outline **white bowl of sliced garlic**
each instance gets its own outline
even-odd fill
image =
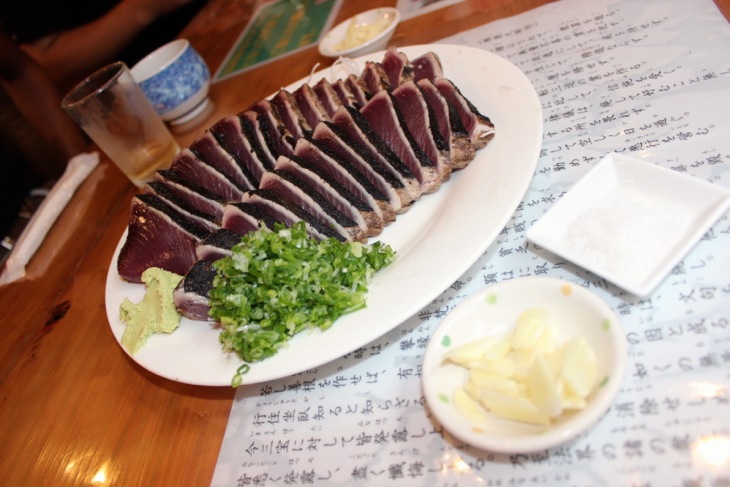
[[[395,30],[400,20],[400,13],[396,8],[386,7],[381,7],[362,12],[342,22],[329,31],[321,40],[318,47],[320,54],[327,57],[334,58],[347,57],[352,58],[385,49]]]
[[[627,348],[625,336],[617,316],[606,302],[587,289],[563,280],[546,277],[520,277],[489,286],[469,297],[452,310],[433,333],[424,357],[422,375],[424,394],[435,419],[456,438],[482,450],[512,454],[542,451],[569,441],[594,425],[608,409],[620,387],[626,363]]]

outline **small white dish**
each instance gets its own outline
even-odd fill
[[[634,158],[612,153],[600,161],[543,216],[527,231],[527,239],[535,244],[567,259],[639,297],[644,297],[651,293],[712,225],[730,206],[730,191],[712,183]]]
[[[400,20],[400,12],[395,8],[383,7],[369,10],[358,14],[342,22],[329,31],[319,43],[319,52],[324,56],[332,58],[347,57],[356,57],[385,49]],[[346,41],[349,32],[352,38],[360,42],[352,43]]]
[[[620,387],[626,364],[627,346],[623,330],[615,313],[605,302],[587,289],[559,279],[544,277],[522,277],[501,282],[485,288],[466,299],[450,312],[432,334],[423,361],[422,378],[424,393],[431,411],[440,424],[456,438],[482,450],[507,454],[529,453],[548,449],[570,441],[595,424],[608,409]],[[453,391],[467,382],[468,369],[443,360],[446,353],[460,346],[486,336],[493,336],[498,339],[514,328],[518,315],[533,307],[543,307],[555,328],[559,344],[577,336],[583,336],[597,355],[598,385],[588,397],[586,407],[581,410],[563,414],[549,426],[537,426],[493,417],[485,424],[476,424],[456,410],[452,402]]]

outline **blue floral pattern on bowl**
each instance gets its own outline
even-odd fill
[[[206,64],[192,47],[188,46],[180,57],[164,70],[139,84],[154,107],[158,114],[162,115],[176,108],[203,88],[210,78],[210,73]]]

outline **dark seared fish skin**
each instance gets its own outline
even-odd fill
[[[313,140],[332,153],[347,161],[370,181],[387,199],[394,212],[403,212],[402,206],[411,204],[412,200],[402,181],[398,178],[376,158],[371,153],[364,149],[363,145],[350,137],[336,125],[331,122],[325,122],[318,125],[313,132]],[[387,220],[391,216],[384,215]]]
[[[190,182],[198,185],[204,188],[211,193],[217,195],[220,199],[234,201],[239,201],[244,191],[236,185],[232,180],[215,168],[196,156],[189,148],[181,150],[171,164],[170,169],[184,179]]]
[[[314,127],[319,123],[330,119],[329,115],[311,86],[305,83],[303,84],[293,92],[293,95],[298,107],[312,129]]]
[[[362,105],[358,103],[358,101],[346,82],[341,79],[339,79],[331,84],[333,89],[337,95],[342,105],[343,105],[357,109]]]
[[[415,142],[423,151],[425,155],[435,168],[441,181],[445,180],[450,176],[451,170],[449,153],[445,143],[436,129],[426,101],[421,92],[413,82],[407,81],[392,91],[392,97],[398,110],[402,114],[406,113],[409,115],[402,118]]]
[[[140,283],[142,272],[151,267],[157,267],[181,275],[185,275],[197,259],[195,248],[210,232],[194,224],[156,195],[143,193],[133,197],[127,236],[119,255],[117,262],[118,274],[125,280]]]
[[[213,281],[216,275],[216,271],[213,266],[211,261],[200,260],[195,262],[183,279],[173,292],[173,300],[177,310],[185,317],[197,321],[214,321],[210,317],[208,313],[210,309],[210,292],[213,287]]]
[[[267,189],[258,189],[245,194],[242,202],[251,204],[258,207],[262,211],[268,214],[275,220],[283,223],[287,226],[291,226],[298,221],[303,221],[309,234],[314,238],[321,240],[328,238],[334,238],[341,241],[345,240],[343,236],[329,227],[322,224],[317,218],[305,211],[294,203],[275,192]]]
[[[313,86],[313,90],[329,117],[335,112],[340,105],[344,103],[340,98],[330,82],[325,78],[323,78]]]
[[[384,226],[384,221],[372,207],[354,195],[341,184],[296,156],[290,157],[281,156],[277,162],[277,170],[294,174],[300,179],[307,182],[310,186],[317,187],[323,196],[340,211],[357,223],[367,236],[374,236],[380,234]]]
[[[452,169],[461,169],[467,166],[475,157],[476,151],[471,143],[468,132],[464,129],[460,118],[453,107],[451,107],[432,82],[427,79],[423,79],[415,83],[429,106],[429,111],[432,115],[441,138],[448,147]]]
[[[419,182],[413,172],[399,159],[397,155],[371,127],[359,111],[353,108],[342,106],[333,117],[333,124],[354,140],[358,141],[365,150],[374,158],[378,159],[383,167],[387,168],[395,177],[401,180],[404,187],[411,196],[409,203],[406,199],[402,199],[402,207],[407,209],[411,203],[419,199],[422,193]]]
[[[477,108],[463,95],[453,82],[445,78],[438,78],[434,83],[446,100],[450,104],[456,109],[465,127],[468,131],[473,146],[478,150],[484,148],[495,135],[495,129],[494,125],[489,118],[481,114]]]
[[[283,123],[294,139],[300,138],[311,132],[311,127],[299,108],[293,94],[281,88],[270,100],[271,105],[274,107]]]
[[[226,256],[230,256],[232,247],[241,242],[242,235],[224,228],[222,228],[213,232],[202,240],[196,247],[196,255],[199,260],[215,261]]]
[[[308,181],[301,178],[294,172],[276,170],[268,173],[262,181],[261,188],[274,191],[298,205],[310,214],[319,219],[322,224],[328,226],[339,233],[346,241],[366,241],[365,230],[346,214],[342,212],[324,196],[319,187],[311,185]]]
[[[280,149],[275,139],[270,132],[270,128],[265,116],[257,113],[251,110],[247,110],[239,114],[244,135],[248,138],[254,151],[266,170],[271,170],[275,164],[276,159],[280,153]]]
[[[435,191],[440,187],[441,178],[437,168],[428,158],[421,147],[417,144],[404,121],[402,114],[398,111],[390,93],[386,91],[379,91],[360,111],[373,129],[411,170],[420,184],[422,193],[430,193]]]
[[[231,155],[238,165],[240,172],[247,181],[246,190],[255,189],[262,175],[267,170],[263,162],[259,160],[258,156],[251,146],[249,139],[244,136],[241,117],[236,116],[230,116],[222,119],[212,126],[210,131],[223,148]]]
[[[226,202],[204,188],[186,180],[177,173],[169,170],[158,170],[154,176],[154,181],[163,183],[173,192],[179,197],[184,199],[194,208],[200,212],[212,216],[219,225],[222,218],[224,207]]]
[[[305,161],[342,185],[362,201],[379,213],[384,220],[389,221],[394,212],[387,199],[370,181],[346,160],[338,157],[321,144],[313,139],[300,139],[295,150],[295,155],[301,159],[300,164]]]
[[[254,112],[261,116],[260,123],[262,127],[266,127],[271,139],[273,145],[272,154],[279,155],[290,155],[293,151],[294,136],[289,131],[280,117],[277,109],[273,106],[269,100],[262,99],[253,104],[249,107],[249,111]]]
[[[233,232],[240,235],[244,235],[249,232],[264,229],[273,230],[276,223],[286,223],[285,220],[275,218],[267,212],[262,211],[260,207],[248,203],[240,202],[227,205],[224,214],[222,221],[222,228]]]
[[[219,138],[226,139],[223,136],[214,134],[212,130],[208,130],[190,145],[190,150],[200,160],[211,166],[223,174],[230,180],[242,191],[252,189],[254,182],[253,174],[243,168],[241,163],[234,158],[229,149],[223,146]],[[225,123],[222,120],[220,124]]]
[[[164,201],[191,221],[210,232],[212,232],[220,228],[220,224],[216,221],[214,216],[201,212],[188,203],[186,199],[180,197],[163,182],[152,181],[147,183],[143,189],[144,192],[155,194]]]

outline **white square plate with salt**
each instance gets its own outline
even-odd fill
[[[712,225],[730,206],[730,191],[712,183],[634,158],[612,153],[600,161],[543,216],[527,231],[527,239],[535,244],[567,259],[639,297],[648,296]]]

